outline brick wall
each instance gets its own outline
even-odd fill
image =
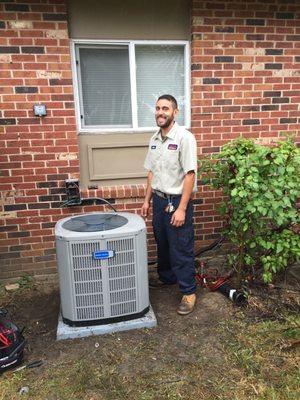
[[[296,132],[300,143],[300,0],[244,0],[237,1],[213,0],[215,1],[193,0],[192,5],[192,58],[191,62],[192,90],[192,132],[197,136],[200,158],[211,153],[219,151],[220,147],[230,140],[240,136],[257,139],[264,144],[279,138],[282,132]],[[203,204],[197,205],[197,215],[196,238],[201,239],[215,238],[223,222],[216,212],[216,207],[221,198],[221,193],[211,191],[206,187],[199,185],[199,195],[203,200]]]
[[[69,45],[66,9],[64,1],[44,1],[0,2],[0,108],[0,139],[1,143],[0,164],[1,211],[0,226],[1,266],[0,279],[18,276],[22,272],[46,274],[55,271],[55,255],[53,239],[53,227],[57,218],[62,218],[62,210],[57,208],[62,199],[63,191],[60,183],[69,176],[78,175],[78,151],[75,122]],[[33,104],[44,103],[47,108],[47,116],[42,118],[34,117]]]
[[[75,121],[66,8],[64,0],[33,0],[29,1],[0,1],[0,177],[1,202],[0,215],[0,280],[14,278],[25,272],[32,274],[48,274],[56,272],[53,228],[57,220],[74,213],[102,210],[103,206],[91,206],[68,208],[59,207],[65,199],[64,180],[70,178],[79,178],[78,147]],[[298,1],[267,0],[261,3],[255,0],[230,2],[222,0],[211,2],[194,0],[192,7],[192,130],[197,138],[200,157],[209,153],[218,151],[221,145],[240,135],[266,141],[279,137],[281,131],[299,131],[300,75],[300,5]],[[222,195],[200,185],[196,200],[195,220],[196,224],[196,239],[200,241],[213,239],[218,236],[223,220],[217,215],[216,206]],[[113,203],[117,210],[137,212],[141,207],[145,191],[143,184],[108,188],[83,192],[82,197],[103,197]],[[40,118],[33,115],[33,105],[38,103],[47,104],[47,117]],[[147,223],[149,234],[148,248],[150,257],[154,256],[155,249],[149,219]]]

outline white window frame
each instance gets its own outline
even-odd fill
[[[185,97],[184,120],[184,126],[188,129],[190,128],[191,116],[190,89],[191,82],[190,73],[190,45],[188,41],[170,40],[98,40],[72,39],[71,44],[72,70],[73,77],[74,93],[76,119],[79,133],[118,133],[122,132],[126,133],[143,132],[154,132],[158,129],[155,126],[151,127],[138,127],[137,97],[136,84],[135,45],[143,44],[146,45],[182,45],[184,48],[184,91]],[[77,66],[76,45],[95,45],[95,47],[99,45],[110,45],[108,44],[119,45],[127,45],[129,52],[130,82],[131,91],[132,123],[133,126],[129,128],[123,127],[103,127],[97,126],[93,127],[89,126],[83,126],[81,117],[83,110],[83,106],[81,103],[82,96],[80,94],[81,87],[80,80],[80,65]]]

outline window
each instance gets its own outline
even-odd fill
[[[189,55],[188,42],[180,41],[149,42],[145,41],[117,42],[77,41],[74,44],[74,55],[76,62],[75,74],[78,90],[77,94],[78,122],[81,131],[140,131],[151,130],[156,126],[154,118],[155,102],[158,97],[165,93],[172,94],[178,101],[180,112],[178,121],[180,125],[189,126],[190,119],[189,82]]]

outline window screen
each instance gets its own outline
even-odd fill
[[[154,115],[155,109],[155,103],[158,97],[163,94],[172,94],[177,100],[180,111],[178,121],[180,125],[184,125],[184,50],[183,46],[170,46],[158,45],[152,46],[136,45],[135,51],[136,57],[137,100],[138,112],[138,125],[141,127],[150,127],[155,125]]]
[[[131,105],[130,80],[128,46],[113,46],[115,47],[89,48],[79,48],[81,79],[82,102],[83,112],[82,116],[85,126],[93,125],[102,126],[132,126]]]

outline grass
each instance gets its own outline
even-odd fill
[[[33,288],[34,284],[35,284],[33,276],[29,274],[23,274],[19,279],[17,282],[20,286],[20,288],[25,289],[29,289]]]
[[[263,400],[295,400],[299,398],[300,392],[300,376],[299,363],[300,359],[296,348],[299,344],[300,336],[300,317],[294,316],[286,316],[283,321],[265,321],[249,324],[242,320],[231,320],[229,323],[223,324],[222,331],[223,338],[226,344],[227,362],[231,362],[239,371],[241,378],[237,383],[237,387],[233,394],[233,399],[248,399],[257,398]]]
[[[193,398],[212,400],[240,400],[249,399],[272,400],[295,400],[299,398],[300,378],[298,366],[300,361],[295,352],[295,348],[299,335],[300,317],[286,317],[285,322],[271,321],[247,323],[241,317],[220,323],[217,333],[221,344],[220,359],[215,360],[216,365],[210,364],[212,360],[205,353],[205,348],[200,347],[194,360],[183,364],[173,358],[166,358],[157,365],[153,359],[153,348],[158,344],[152,341],[147,348],[149,332],[143,332],[143,341],[138,344],[130,342],[126,348],[118,342],[114,347],[117,338],[110,335],[107,341],[107,348],[97,363],[96,350],[85,358],[72,359],[51,365],[38,372],[27,370],[14,374],[9,372],[1,383],[0,400],[19,399],[18,389],[23,386],[29,386],[30,393],[22,397],[31,399],[64,400],[107,400],[126,399],[147,400],[168,399],[173,400]]]

